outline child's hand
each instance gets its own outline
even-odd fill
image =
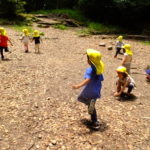
[[[114,94],[115,98],[116,97],[120,96],[120,93],[116,92]]]
[[[72,88],[74,89],[78,89],[80,87],[77,85],[73,85]]]

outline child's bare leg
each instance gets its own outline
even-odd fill
[[[27,53],[28,51],[28,44],[26,43],[24,43],[25,52]]]
[[[35,46],[35,52],[36,54],[37,47],[36,43]]]
[[[37,45],[38,53],[40,53],[40,49],[39,44]]]

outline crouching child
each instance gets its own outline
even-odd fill
[[[135,86],[135,82],[131,76],[127,73],[127,69],[123,66],[119,66],[116,71],[118,75],[117,88],[117,90],[114,95],[116,97],[118,97],[125,93],[126,87],[127,89],[126,95],[127,94],[129,97],[130,95],[130,94]]]

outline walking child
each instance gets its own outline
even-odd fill
[[[23,29],[23,35],[21,39],[21,40],[23,43],[25,51],[25,53],[28,53],[29,51],[29,39],[30,41],[29,33],[28,29]]]
[[[128,74],[125,67],[123,66],[119,66],[116,71],[118,75],[117,87],[117,91],[115,92],[114,96],[117,97],[121,96],[125,91],[126,88],[128,88],[127,93],[128,97],[129,96],[135,86],[135,82],[132,77]]]
[[[0,30],[0,47],[1,59],[4,60],[4,56],[3,51],[4,49],[6,53],[7,52],[9,51],[8,48],[8,42],[13,46],[12,42],[11,41],[7,35],[6,34],[6,30],[5,29],[1,27]]]
[[[116,43],[116,53],[114,57],[115,58],[117,58],[117,55],[122,53],[120,52],[123,46],[124,46],[123,37],[124,36],[120,36],[116,39],[118,39]]]
[[[33,37],[31,43],[34,39],[35,45],[35,53],[40,53],[40,46],[41,38],[38,30],[34,30]]]
[[[130,70],[131,66],[132,58],[133,53],[131,49],[131,45],[130,44],[126,44],[123,46],[124,56],[124,57],[121,63],[121,67],[122,66],[126,67],[128,75],[129,73],[130,75]]]
[[[88,107],[88,112],[91,116],[91,125],[95,127],[98,127],[100,124],[97,118],[97,114],[95,106],[96,100],[101,97],[101,95],[102,81],[104,80],[103,75],[104,69],[104,65],[102,61],[101,60],[101,53],[97,51],[92,49],[88,49],[87,52],[87,61],[90,66],[91,67],[87,68],[84,76],[84,80],[80,83],[76,85],[73,86],[73,89],[77,89],[84,86],[84,87],[81,93],[78,97],[78,101],[79,101],[87,105]]]

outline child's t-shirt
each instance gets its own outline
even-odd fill
[[[38,37],[33,37],[33,39],[35,42],[35,44],[40,44],[40,36]]]
[[[124,53],[124,56],[126,56],[126,60],[125,64],[127,64],[131,63],[132,60],[132,56],[127,54],[128,53]]]
[[[22,42],[25,43],[27,43],[28,45],[30,38],[31,37],[24,35],[22,38]]]
[[[119,41],[117,41],[116,44],[116,48],[122,48],[124,45],[124,43]]]
[[[88,67],[90,68],[87,68],[84,76],[85,79],[91,79],[90,81],[84,88],[80,95],[81,96],[85,98],[96,99],[101,97],[101,94],[100,94],[102,86],[102,83],[101,83],[104,79],[102,74],[100,75],[96,75],[95,70],[94,71],[92,67]]]
[[[8,43],[8,38],[9,37],[0,35],[0,46],[3,47],[7,47],[8,46],[7,41]]]
[[[149,76],[150,74],[150,69],[147,69],[146,72]]]

